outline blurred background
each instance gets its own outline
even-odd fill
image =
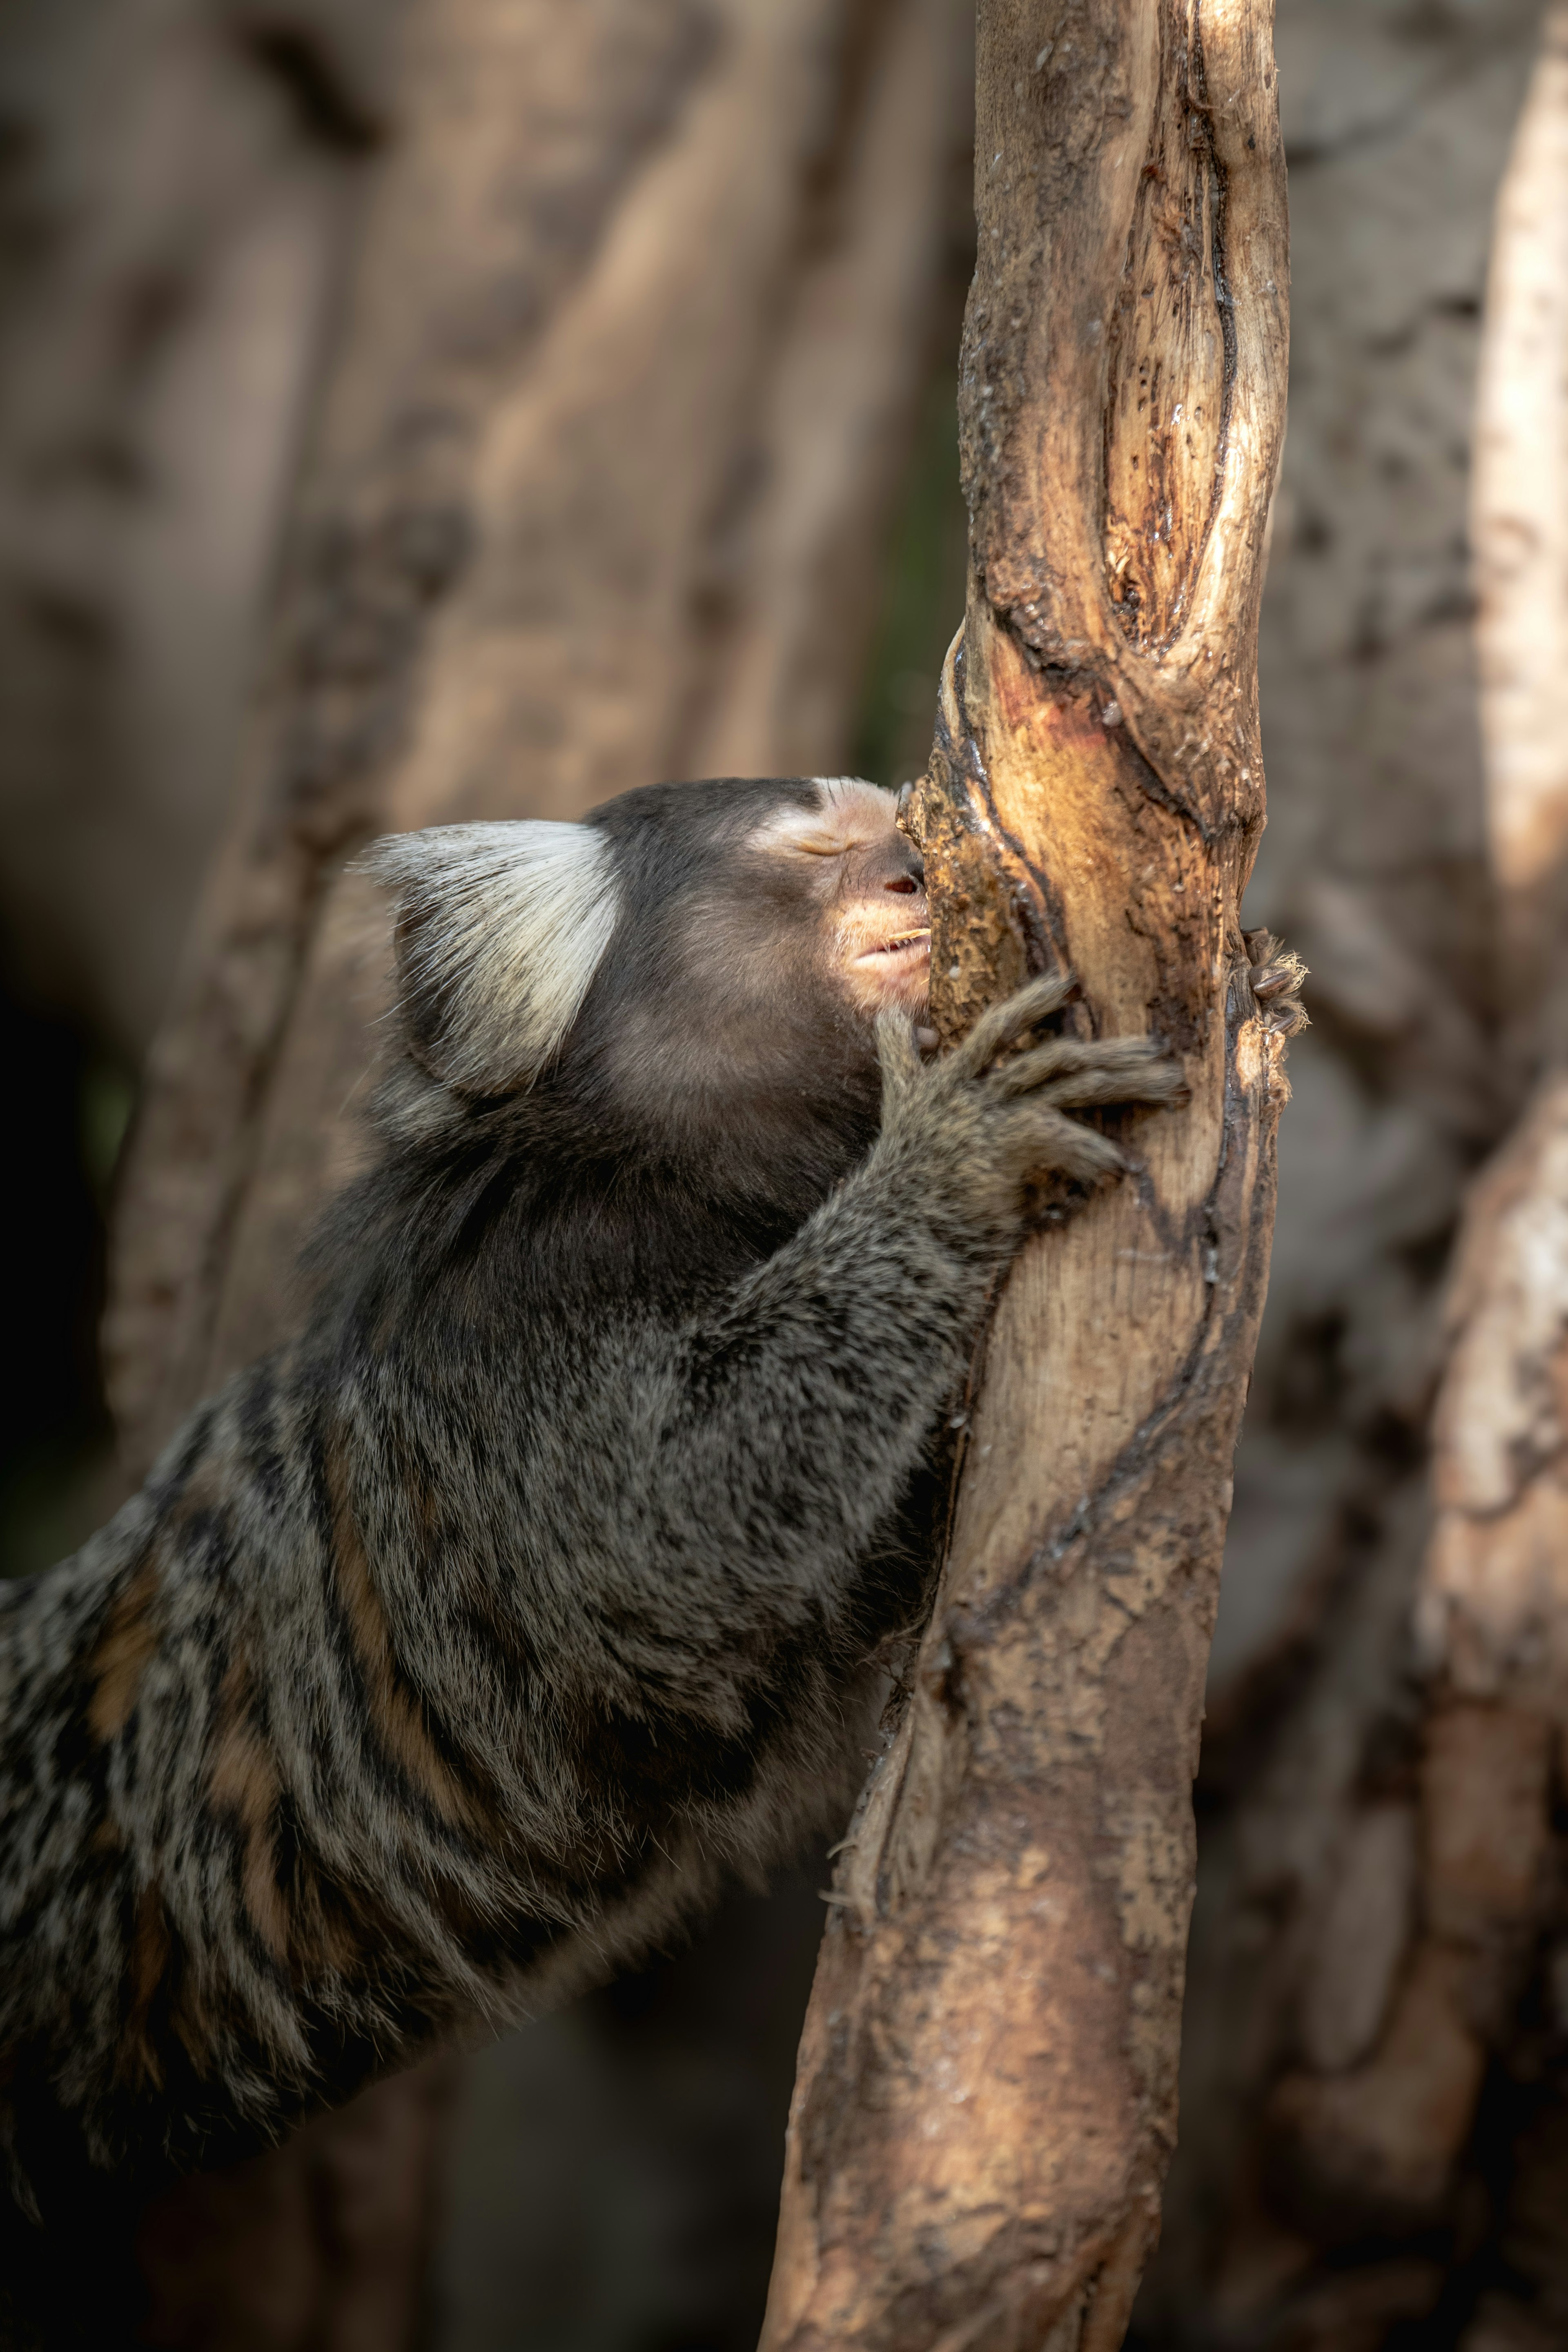
[[[0,16],[0,907],[14,1237],[0,1468],[0,1569],[32,1573],[91,1530],[201,1390],[287,1325],[290,1264],[316,1205],[349,1166],[386,942],[345,861],[375,831],[468,816],[568,814],[662,774],[857,771],[894,786],[920,770],[965,572],[952,389],[972,247],[970,12],[964,0],[15,0]],[[1497,203],[1543,37],[1536,0],[1279,0],[1294,258],[1291,415],[1263,623],[1261,681],[1271,821],[1247,908],[1307,955],[1313,1029],[1292,1045],[1272,1287],[1240,1456],[1199,1791],[1201,1856],[1178,2160],[1134,2337],[1146,2346],[1424,2347],[1528,2352],[1568,2345],[1568,1958],[1556,1715],[1539,1682],[1461,1692],[1428,1607],[1446,1487],[1432,1478],[1434,1409],[1457,1358],[1452,1264],[1471,1179],[1531,1115],[1555,936],[1521,965],[1489,812],[1471,521],[1474,429]],[[388,2084],[259,2165],[192,2187],[98,2243],[58,2340],[301,2352],[728,2352],[755,2342],[771,2257],[784,2117],[826,1880],[820,1857],[768,1897],[740,1890],[692,1947],[496,2047]]]

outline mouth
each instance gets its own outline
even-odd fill
[[[860,953],[854,961],[860,966],[880,966],[885,968],[890,964],[930,958],[930,927],[911,928]]]

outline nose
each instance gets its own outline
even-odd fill
[[[923,860],[918,852],[910,848],[907,849],[901,862],[902,870],[886,879],[883,886],[887,891],[900,895],[914,895],[923,887],[924,880]]]

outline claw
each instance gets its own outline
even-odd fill
[[[1287,1037],[1310,1025],[1309,1016],[1300,1000],[1300,990],[1310,973],[1302,959],[1267,929],[1243,934],[1250,966],[1248,980],[1266,1028]]]

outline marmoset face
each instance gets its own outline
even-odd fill
[[[925,1011],[929,993],[930,924],[922,857],[896,824],[896,801],[891,793],[858,780],[820,780],[818,808],[783,807],[770,814],[751,838],[752,848],[795,870],[817,907],[831,976],[860,1014],[871,1017],[885,1008],[900,1007],[915,1016]]]
[[[693,1153],[771,1166],[784,1150],[847,1152],[873,1133],[881,1095],[874,1019],[890,1008],[920,1020],[927,1001],[930,946],[922,859],[897,825],[894,794],[855,778],[787,778],[644,786],[621,794],[580,824],[528,820],[436,828],[379,845],[366,863],[398,887],[397,950],[405,1031],[414,1059],[439,1082],[479,1100],[545,1093],[588,1108],[600,1134],[626,1133],[691,1162]]]

